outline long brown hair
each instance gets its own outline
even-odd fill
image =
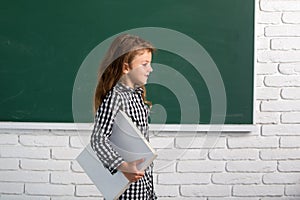
[[[119,80],[123,74],[123,63],[131,63],[135,56],[146,50],[153,53],[155,49],[152,44],[144,40],[137,36],[126,34],[124,34],[119,36],[113,41],[104,58],[100,65],[98,76],[98,81],[94,96],[94,112],[96,112],[98,108],[104,99],[107,94],[116,84]],[[144,86],[142,86],[143,90],[144,90],[143,95],[143,99],[146,104],[152,104],[146,100],[146,90]]]

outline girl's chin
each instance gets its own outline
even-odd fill
[[[144,86],[147,82],[146,80],[144,83],[140,83],[135,85],[136,88]]]
[[[141,86],[145,85],[147,83],[147,79],[145,80],[140,82],[138,85]]]

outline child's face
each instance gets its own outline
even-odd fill
[[[134,88],[138,86],[141,86],[147,83],[147,78],[148,80],[149,75],[153,70],[151,66],[152,54],[150,51],[145,50],[145,51],[140,54],[136,55],[130,65],[128,69],[125,73],[126,84],[131,87]]]

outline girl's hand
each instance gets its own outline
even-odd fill
[[[135,182],[137,181],[144,176],[144,171],[140,171],[137,169],[137,165],[145,161],[143,160],[145,159],[140,159],[135,161],[129,162],[123,162],[118,168],[118,170],[122,172],[127,179],[131,182]]]

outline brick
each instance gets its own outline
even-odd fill
[[[97,186],[91,185],[76,185],[76,191],[75,195],[80,197],[87,196],[102,196],[102,195],[96,187]]]
[[[200,149],[205,148],[203,149],[220,148],[225,148],[226,146],[226,141],[225,137],[221,137],[221,134],[217,135],[215,135],[215,139],[216,139],[214,146],[207,146],[207,142],[208,142],[210,138],[209,136],[197,137],[180,137],[176,138],[175,144],[176,148],[191,149]]]
[[[280,136],[296,135],[300,135],[300,125],[298,124],[290,124],[288,125],[264,125],[262,128],[262,135],[267,136],[282,135]]]
[[[10,134],[0,134],[0,145],[14,145],[18,144],[18,135]]]
[[[0,193],[7,194],[19,194],[23,193],[24,189],[24,184],[22,183],[12,183],[4,182],[0,182]]]
[[[255,76],[256,80],[256,87],[263,87],[264,85],[264,80],[265,76],[263,75],[257,75]]]
[[[86,136],[81,136],[82,135],[78,136],[71,136],[70,139],[70,147],[75,148],[84,148],[90,141],[90,137]]]
[[[298,99],[299,101],[300,97],[300,88],[283,88],[281,94],[282,98],[285,99],[296,99],[296,100]]]
[[[234,138],[229,137],[228,140],[228,147],[231,148],[275,148],[279,146],[279,139],[276,137],[264,137],[251,136],[247,137],[232,137]]]
[[[6,158],[25,158],[44,159],[49,159],[50,157],[50,149],[46,148],[27,147],[17,146],[13,147],[9,146],[1,146],[0,149],[0,153],[1,157]]]
[[[280,89],[278,88],[257,88],[256,91],[256,99],[261,100],[277,100],[280,96]]]
[[[288,113],[283,113],[281,117],[281,122],[284,124],[299,124],[300,122],[300,112],[286,112]]]
[[[226,165],[226,170],[230,172],[268,172],[272,172],[276,171],[277,167],[277,162],[275,161],[228,161]]]
[[[243,197],[209,197],[208,200],[245,200],[245,198]],[[260,198],[254,197],[247,197],[247,200],[261,200]]]
[[[259,152],[258,150],[252,149],[230,149],[222,150],[214,149],[216,150],[212,150],[209,154],[209,158],[212,160],[254,160],[258,158]]]
[[[264,50],[258,50],[257,53],[257,58],[259,62],[280,62],[284,63],[291,62],[299,62],[300,60],[300,51],[290,51],[278,50],[274,51]],[[299,34],[300,37],[300,32]],[[300,29],[298,30],[300,31]]]
[[[62,196],[64,195],[69,196],[74,195],[75,187],[76,186],[70,185],[62,185],[46,184],[26,183],[25,186],[25,193],[31,195],[45,195],[58,196]]]
[[[291,136],[285,136],[287,137],[282,137],[280,140],[280,147],[283,148],[300,148],[300,136],[296,137],[298,136],[295,137]]]
[[[155,171],[154,173],[153,176],[153,184],[156,185],[157,185],[158,179],[158,175]],[[161,173],[160,172],[160,174],[161,174]]]
[[[300,39],[298,38],[276,38],[271,40],[271,49],[278,50],[299,50],[300,48]]]
[[[279,64],[279,68],[278,68],[280,73],[288,75],[295,75],[300,74],[300,63],[281,63],[283,64]]]
[[[199,197],[208,196],[216,197],[218,196],[223,197],[230,196],[231,192],[231,190],[230,186],[216,185],[182,185],[180,189],[182,196],[192,197],[199,196]]]
[[[44,196],[37,196],[21,195],[1,195],[0,198],[1,196],[1,200],[50,200],[50,197]]]
[[[298,23],[299,25],[300,21],[300,13],[298,12],[284,12],[282,16],[282,19],[283,23]]]
[[[207,151],[204,152],[206,153],[202,153],[201,150],[197,150],[193,149],[189,150],[181,149],[159,149],[161,150],[157,150],[158,155],[157,159],[160,160],[174,160],[181,159],[179,160],[194,159],[205,159],[206,155],[205,157]]]
[[[90,141],[90,137],[94,124],[92,123],[90,123],[88,128],[85,130],[81,130],[71,131],[76,133],[75,134],[71,133],[73,134],[68,134],[68,136],[72,137],[72,136],[84,138],[88,139],[86,141],[88,144]],[[76,127],[77,125],[79,130],[80,128],[81,125],[79,123],[79,126],[77,123]],[[86,128],[84,124],[82,126]]]
[[[182,157],[185,152],[185,150],[175,149],[161,149],[157,150],[158,157],[156,158],[159,160],[170,160],[170,161],[178,159]]]
[[[296,37],[300,36],[300,26],[298,25],[280,25],[278,26],[269,26],[265,28],[265,35],[268,37],[290,37],[288,36]],[[288,54],[291,55],[293,54]]]
[[[58,184],[92,184],[91,180],[89,178],[86,174],[82,173],[63,172],[62,172],[51,172],[51,183]]]
[[[287,185],[285,191],[286,195],[300,196],[300,184],[296,184],[298,185]],[[298,198],[299,200],[299,197]]]
[[[262,112],[258,111],[257,113],[256,111],[255,120],[256,124],[278,124],[280,120],[280,115],[279,113],[271,112]]]
[[[212,175],[212,182],[215,184],[229,185],[242,184],[257,184],[261,183],[261,174],[255,173],[217,173]]]
[[[235,185],[237,186],[233,186],[233,195],[236,196],[246,196],[244,197],[253,196],[282,196],[284,193],[284,186],[270,185]]]
[[[266,25],[267,24],[260,24],[256,23],[255,25],[255,29],[257,37],[258,38],[264,37],[264,29]]]
[[[298,160],[293,160],[289,161],[279,161],[278,166],[278,170],[281,172],[300,172],[300,161]]]
[[[225,167],[225,162],[219,161],[212,161],[206,160],[208,161],[179,161],[177,165],[177,171],[180,172],[223,172]]]
[[[282,197],[265,197],[258,199],[261,200],[299,200],[299,197],[294,197],[288,196],[290,197],[286,197],[280,196]]]
[[[174,173],[176,170],[176,161],[168,161],[158,160],[154,160],[154,172],[161,173]]]
[[[210,183],[210,174],[206,173],[163,173],[158,175],[158,184],[174,185],[199,184],[206,184]]]
[[[162,149],[169,149],[174,147],[174,138],[172,137],[168,138],[164,137],[152,137],[150,140],[151,145],[153,148]]]
[[[84,171],[76,160],[72,161],[71,162],[71,167],[72,171],[77,172],[84,172]]]
[[[227,138],[231,137],[234,138],[232,137],[236,137],[239,138],[237,137],[253,136],[253,137],[256,136],[260,136],[260,126],[262,126],[258,124],[254,124],[253,130],[250,131],[252,132],[225,132],[222,134],[227,136]]]
[[[62,130],[52,129],[50,131],[51,135],[62,136],[79,136],[77,135],[82,134],[81,131],[75,130],[64,130],[60,129]],[[90,131],[86,131],[89,132],[90,135]]]
[[[266,184],[283,184],[281,185],[288,184],[300,184],[300,174],[298,173],[268,173],[270,174],[265,174],[263,177],[263,182]]]
[[[257,15],[257,23],[262,24],[280,24],[281,22],[281,13],[279,12],[258,12]]]
[[[47,172],[26,171],[0,171],[0,181],[15,182],[41,182],[39,183],[48,182],[49,180],[49,173]]]
[[[70,196],[72,197],[68,196],[64,196],[62,197],[56,196],[58,197],[53,196],[55,197],[51,197],[51,200],[102,200],[105,198],[101,197],[80,197]]]
[[[52,197],[51,196],[51,200],[102,200],[105,198],[101,197],[85,197],[87,196],[83,197],[68,196],[58,197],[60,196],[54,197],[56,196]]]
[[[155,189],[156,195],[160,197],[175,197],[179,196],[179,186],[169,185],[158,185]]]
[[[52,152],[51,157],[52,159],[65,160],[71,160],[76,159],[77,156],[81,153],[82,149],[66,148],[62,148],[56,147],[58,148],[52,148]]]
[[[255,114],[260,112],[261,112],[260,109],[260,107],[261,101],[255,100],[254,104],[255,108]],[[255,115],[255,116],[256,116],[257,115]]]
[[[46,170],[65,171],[68,171],[70,168],[70,163],[67,161],[49,160],[38,160],[26,159],[22,159],[21,161],[21,165],[20,165],[22,169],[31,170],[37,170],[41,171]]]
[[[159,200],[207,200],[207,198],[205,197],[201,197],[203,198],[199,197],[183,197],[179,196],[181,197],[160,197]]]
[[[29,146],[46,147],[67,147],[68,145],[68,137],[66,136],[56,136],[50,135],[52,136],[31,135],[21,135],[20,138],[20,143],[25,146]]]
[[[266,11],[300,11],[300,5],[299,1],[295,0],[288,0],[290,1],[282,0],[261,0],[260,2],[260,6],[261,10]]]
[[[17,136],[20,135],[20,129],[12,129],[14,128],[6,129],[2,129],[1,127],[0,132],[0,134],[4,134],[17,135]],[[37,131],[24,129],[22,130],[22,134],[33,134],[31,133],[35,132]]]
[[[206,135],[206,133],[204,132],[199,132],[179,130],[178,131],[150,131],[150,142],[151,142],[151,138],[159,137],[164,138],[175,138],[186,137],[190,137],[192,138],[196,136],[198,137],[202,137]],[[151,123],[150,125],[150,130],[151,130]],[[180,130],[180,125],[179,128]]]
[[[268,86],[275,87],[287,87],[296,86],[300,86],[300,76],[298,75],[281,75],[279,76],[266,76],[265,80],[265,84]]]
[[[261,159],[264,160],[279,160],[296,159],[300,159],[300,152],[297,148],[296,150],[292,149],[274,149],[270,150],[261,150],[260,155]]]
[[[256,69],[256,74],[259,75],[272,75],[277,73],[278,71],[278,64],[274,63],[257,63],[256,66],[255,71]]]
[[[261,105],[261,110],[267,112],[273,111],[274,112],[294,111],[300,111],[300,100],[283,100],[277,101],[271,100],[273,101],[263,101]]]
[[[256,41],[256,49],[261,50],[266,50],[270,48],[270,42],[269,38],[268,38],[260,37],[262,38],[257,38]]]
[[[19,160],[14,158],[0,158],[0,170],[15,170],[19,169]]]

